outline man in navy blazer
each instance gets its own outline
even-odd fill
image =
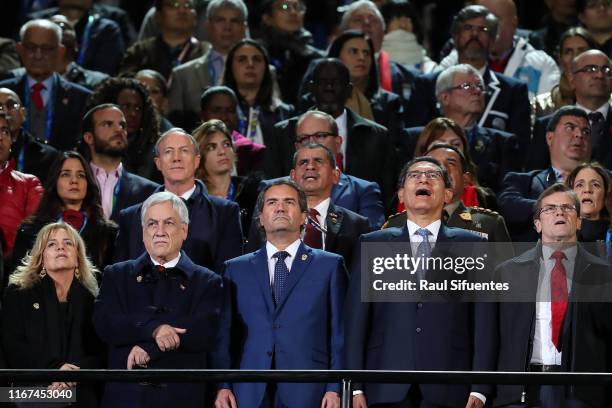
[[[161,135],[155,146],[155,164],[164,177],[164,185],[159,187],[157,191],[169,191],[186,200],[192,222],[182,250],[198,265],[207,267],[217,272],[222,270],[223,262],[242,254],[243,238],[239,216],[239,209],[237,204],[224,199],[208,195],[204,184],[194,177],[200,161],[199,147],[195,139],[183,130],[178,128],[173,128]],[[134,259],[140,255],[144,249],[140,221],[141,203],[120,211],[119,222],[120,229],[116,244],[115,261]]]
[[[478,123],[480,126],[497,129],[515,134],[518,138],[519,145],[522,151],[528,147],[531,134],[530,123],[530,106],[528,96],[527,84],[523,82],[492,71],[488,66],[489,49],[495,40],[498,26],[497,19],[485,6],[476,5],[464,7],[456,16],[451,27],[451,31],[458,53],[458,62],[470,64],[482,73],[486,90],[486,105]],[[439,114],[436,97],[435,86],[439,72],[418,77],[414,82],[412,93],[406,109],[407,115],[405,122],[407,127],[424,126]]]
[[[505,174],[509,171],[515,171],[520,169],[518,138],[514,135],[497,129],[480,126],[478,122],[485,108],[484,83],[481,75],[474,67],[468,64],[457,64],[446,69],[437,76],[435,92],[441,111],[445,117],[451,119],[463,130],[469,145],[469,153],[473,161],[477,166],[477,176],[479,184],[497,191]],[[424,128],[418,127],[406,129],[407,137],[403,139],[405,144],[403,157],[407,160],[414,156],[416,147],[418,139]],[[429,146],[422,146],[425,151]]]
[[[549,168],[522,173],[509,172],[504,179],[498,199],[499,208],[506,221],[513,242],[535,242],[539,238],[533,227],[531,214],[537,198],[546,188],[557,182],[561,182],[581,163],[590,159],[592,150],[590,127],[586,111],[571,105],[560,108],[554,114],[547,126],[546,139],[551,164]]]
[[[54,71],[57,64],[65,50],[61,42],[61,28],[53,22],[46,20],[32,20],[22,26],[20,34],[21,40],[16,46],[26,71],[25,75],[0,82],[0,87],[6,87],[16,92],[24,103],[27,114],[26,122],[24,127],[37,138],[48,143],[59,150],[67,150],[74,149],[79,139],[80,131],[80,121],[84,112],[84,108],[91,91],[65,80]]]
[[[492,304],[445,302],[422,303],[410,302],[362,302],[362,271],[359,262],[353,262],[345,312],[345,335],[348,340],[345,346],[346,370],[492,370],[495,365],[495,309]],[[407,163],[400,176],[401,188],[398,193],[406,203],[407,224],[402,228],[389,228],[363,235],[355,250],[355,260],[361,259],[361,244],[372,242],[405,242],[411,253],[415,250],[411,245],[418,245],[417,252],[423,246],[434,247],[432,255],[438,250],[438,244],[485,241],[481,237],[462,229],[447,227],[441,221],[444,204],[451,201],[453,195],[450,178],[446,170],[435,158],[419,157]],[[492,387],[475,385],[407,384],[367,384],[355,384],[353,408],[378,407],[483,407]]]
[[[260,194],[257,205],[260,216],[259,220],[267,239],[265,246],[254,252],[226,262],[224,274],[231,293],[232,316],[230,330],[225,336],[222,368],[259,369],[343,369],[343,339],[342,308],[346,286],[346,272],[340,256],[306,246],[299,238],[305,224],[308,211],[305,193],[293,182],[281,180],[269,186]],[[216,407],[228,408],[237,406],[241,408],[280,407],[304,408],[321,407],[339,408],[339,383],[288,384],[234,383],[223,385],[217,395]]]
[[[104,272],[100,293],[94,307],[94,325],[99,335],[109,346],[108,367],[112,369],[196,369],[207,368],[211,352],[215,350],[221,325],[224,290],[222,278],[208,269],[194,264],[180,247],[187,237],[189,218],[187,207],[180,198],[169,192],[160,192],[149,197],[142,206],[141,225],[144,243],[146,250],[136,259],[108,266]],[[197,383],[165,383],[159,384],[107,383],[102,407],[204,407],[204,385]]]
[[[582,53],[573,60],[572,67],[573,71],[570,75],[570,81],[575,91],[575,106],[581,108],[587,113],[592,130],[592,139],[593,143],[592,159],[597,161],[608,169],[612,169],[612,107],[610,103],[612,91],[612,77],[602,71],[606,69],[612,69],[612,64],[609,57],[600,51],[591,49]],[[547,115],[536,120],[534,128],[526,166],[527,170],[540,169],[550,166],[550,161],[546,153],[546,129],[552,115]]]
[[[351,94],[352,86],[348,69],[340,60],[333,58],[323,59],[315,68],[310,87],[316,103],[316,109],[330,114],[338,124],[339,131],[334,135],[340,135],[338,151],[342,156],[338,156],[337,162],[343,172],[364,179],[378,183],[381,189],[383,204],[388,204],[388,200],[395,191],[395,177],[397,173],[395,140],[390,136],[386,128],[360,116],[344,106]],[[296,127],[300,117],[294,117],[277,123],[274,127],[271,143],[266,143],[266,158],[264,164],[264,173],[271,178],[284,176],[290,172],[297,139]]]
[[[122,159],[127,152],[128,146],[126,121],[124,115],[119,106],[109,103],[99,105],[90,109],[85,115],[82,122],[83,136],[79,147],[85,158],[89,160],[91,169],[100,190],[102,208],[106,217],[118,223],[120,210],[144,201],[160,186],[149,180],[126,171],[122,164]]]

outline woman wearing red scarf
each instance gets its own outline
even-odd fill
[[[85,242],[88,257],[97,268],[101,270],[112,261],[112,251],[117,232],[117,225],[104,218],[99,190],[88,165],[79,153],[70,151],[62,153],[50,170],[44,193],[37,211],[33,215],[23,222],[18,231],[13,252],[13,262],[16,267],[29,250],[30,251],[37,235],[44,225],[54,222],[62,221],[70,225],[78,232]]]

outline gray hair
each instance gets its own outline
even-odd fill
[[[457,35],[466,21],[477,18],[484,18],[488,29],[488,33],[491,38],[495,39],[497,35],[499,19],[485,7],[481,5],[469,5],[471,6],[464,7],[455,17],[451,25],[451,35],[453,36]]]
[[[148,198],[144,202],[141,209],[141,224],[144,228],[146,220],[145,216],[151,206],[166,202],[170,202],[173,208],[179,216],[182,224],[189,224],[189,217],[188,208],[181,198],[170,192],[162,191],[153,194]]]
[[[468,64],[458,64],[447,68],[438,75],[435,86],[435,93],[436,97],[440,102],[440,95],[453,87],[453,81],[455,74],[460,73],[466,74],[470,74],[478,77],[481,83],[484,85],[484,82],[481,74],[472,66]]]
[[[382,24],[383,31],[386,31],[386,24],[381,12],[376,5],[376,4],[369,0],[358,0],[344,8],[344,12],[341,19],[340,26],[340,31],[344,31],[352,14],[359,9],[363,8],[367,8],[374,12],[374,14],[378,17]]]
[[[200,155],[199,146],[196,140],[192,135],[188,133],[183,129],[178,127],[175,127],[168,130],[161,135],[157,140],[155,144],[154,149],[155,157],[159,157],[159,147],[164,139],[174,133],[179,133],[183,135],[188,138],[191,142],[194,148],[195,155],[198,156]]]
[[[243,0],[211,0],[208,4],[206,11],[206,20],[209,20],[219,9],[224,8],[229,8],[237,10],[241,13],[244,21],[246,22],[248,19],[248,10]]]
[[[29,21],[22,25],[19,32],[20,40],[23,41],[27,32],[31,28],[36,27],[51,30],[54,32],[57,39],[57,46],[61,46],[62,36],[62,31],[61,27],[57,24],[49,20],[45,19],[35,19]]]

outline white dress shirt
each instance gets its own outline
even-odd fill
[[[270,285],[272,286],[274,282],[274,271],[276,263],[279,260],[273,256],[280,250],[268,241],[266,243],[266,247],[268,263],[268,268],[270,280]],[[297,252],[299,247],[301,243],[301,239],[297,239],[284,250],[290,254],[286,257],[284,261],[289,271],[290,271]]]
[[[552,341],[552,317],[550,297],[551,297],[551,287],[550,285],[551,273],[556,261],[550,258],[555,249],[543,245],[542,250],[543,258],[540,259],[540,264],[539,279],[537,291],[536,316],[534,336],[530,363],[540,365],[561,365],[562,361],[562,352],[558,351]],[[561,261],[565,268],[567,281],[568,295],[571,289],[572,278],[577,250],[577,246],[573,246],[564,250],[567,259]]]
[[[106,172],[103,168],[99,167],[92,162],[89,163],[99,188],[101,196],[101,202],[104,214],[107,219],[110,219],[113,211],[113,204],[115,188],[121,176],[123,169],[122,163],[119,163],[117,168],[109,173]]]
[[[313,208],[318,211],[319,214],[316,221],[322,226],[325,231],[322,231],[322,247],[321,249],[325,250],[326,229],[326,220],[331,200],[330,198],[327,198]]]
[[[192,196],[196,189],[196,185],[194,183],[194,186],[190,189],[184,193],[180,195],[181,198],[185,200],[190,200],[188,199]]]
[[[165,267],[166,268],[171,268],[176,267],[180,259],[181,255],[180,251],[178,255],[178,256],[167,262],[163,264],[162,264],[158,262],[151,257],[150,258],[154,266],[155,265],[161,265]]]

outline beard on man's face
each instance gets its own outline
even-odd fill
[[[127,150],[127,144],[120,146],[115,146],[111,145],[111,143],[103,141],[94,137],[94,151],[99,154],[108,156],[113,157],[123,157]]]
[[[484,44],[477,39],[473,38],[466,42],[465,45],[460,50],[464,58],[468,60],[479,60],[484,59],[488,57],[488,51]]]

